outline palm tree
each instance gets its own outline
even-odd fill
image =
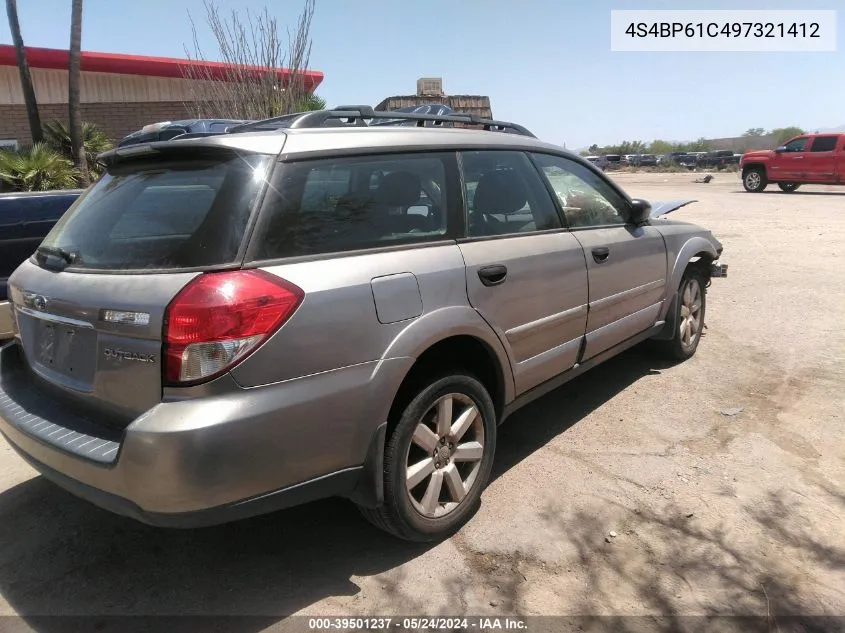
[[[17,12],[16,0],[6,0],[6,7],[10,30],[15,48],[21,83],[22,90],[26,106],[33,143],[38,143],[42,141],[43,136],[36,98],[28,65]]]
[[[80,99],[80,59],[83,0],[72,0],[71,28],[69,58],[69,124],[73,162],[78,172],[81,186],[86,186],[90,184],[86,157],[84,149]]]
[[[43,143],[36,143],[22,151],[10,150],[0,150],[0,182],[15,191],[40,191],[71,188],[76,184],[76,174],[71,162],[63,157],[52,148]]]
[[[299,106],[299,111],[313,111],[326,109],[327,103],[325,99],[317,95],[312,93],[303,98]]]
[[[97,180],[104,166],[97,161],[98,155],[112,148],[113,144],[107,134],[94,124],[90,122],[82,122],[82,128],[83,148],[91,181]],[[56,120],[45,124],[44,130],[49,143],[57,151],[66,158],[72,159],[73,153],[70,130],[64,122]]]

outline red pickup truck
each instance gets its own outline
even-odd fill
[[[749,192],[762,192],[769,183],[777,183],[781,190],[788,193],[796,190],[802,184],[836,184],[845,185],[845,134],[832,134],[805,134],[791,139],[784,145],[774,150],[753,151],[744,154],[739,162],[744,188]]]

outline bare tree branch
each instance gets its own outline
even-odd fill
[[[227,16],[222,15],[215,0],[204,0],[205,21],[218,47],[217,61],[222,65],[213,67],[188,64],[183,69],[183,74],[189,81],[189,100],[184,105],[195,118],[208,118],[263,119],[308,108],[310,90],[305,78],[310,62],[311,46],[310,30],[316,0],[306,0],[293,33],[287,30],[287,44],[283,42],[277,20],[266,7],[255,16],[247,10],[244,17],[234,10]],[[186,47],[186,56],[189,61],[209,62],[200,45],[195,22],[189,13],[192,31],[192,51]],[[281,69],[287,69],[287,80],[281,73]]]

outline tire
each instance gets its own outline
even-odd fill
[[[451,535],[467,522],[479,505],[481,494],[488,482],[495,452],[497,421],[494,405],[488,392],[476,378],[461,374],[452,374],[430,382],[422,388],[406,407],[386,443],[384,459],[384,502],[376,509],[360,508],[363,515],[376,526],[402,539],[420,542],[436,541]],[[446,427],[437,428],[440,413],[450,416],[448,432],[444,432]],[[409,491],[407,485],[409,474],[418,482]],[[436,500],[432,493],[439,484],[440,490]]]
[[[800,187],[800,183],[778,183],[778,187],[785,193],[791,193],[795,191]]]
[[[762,192],[766,187],[768,183],[765,171],[762,167],[754,167],[745,171],[742,177],[743,185],[746,191],[754,193]]]
[[[683,277],[677,295],[674,308],[675,312],[674,316],[675,330],[672,338],[665,341],[655,341],[655,346],[661,355],[671,360],[683,361],[693,356],[696,352],[705,323],[706,301],[706,281],[703,275],[693,268],[688,268]],[[697,312],[692,309],[696,300],[696,293],[700,302]],[[685,294],[689,288],[690,295]]]

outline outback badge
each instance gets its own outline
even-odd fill
[[[120,361],[125,360],[149,363],[155,362],[155,355],[128,351],[106,347],[103,352],[104,358],[112,359]]]

